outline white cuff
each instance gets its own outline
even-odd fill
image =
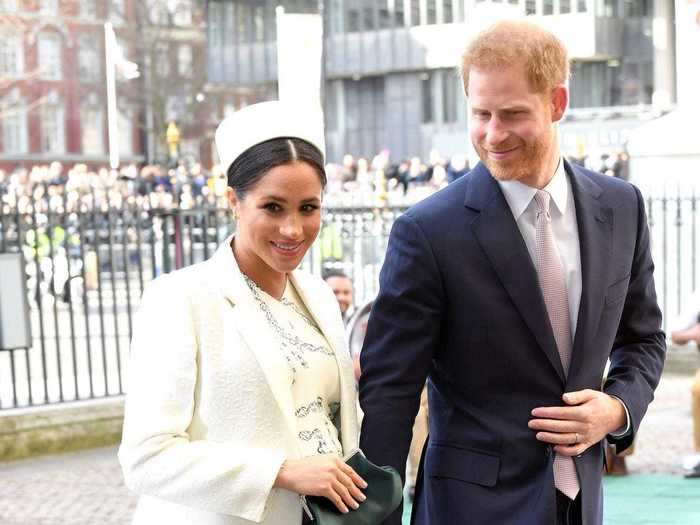
[[[624,402],[618,397],[612,394],[611,397],[615,398],[621,403],[625,411],[626,421],[625,425],[619,429],[614,432],[611,432],[609,435],[614,438],[620,438],[626,436],[630,431],[631,424],[630,421],[630,417],[628,409]]]

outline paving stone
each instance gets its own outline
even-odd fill
[[[0,525],[129,525],[137,499],[124,485],[120,468],[116,457],[117,447],[109,447],[86,451],[0,463]],[[679,477],[682,473],[682,458],[693,453],[692,426],[690,407],[690,392],[693,376],[668,374],[663,377],[638,436],[635,453],[626,460],[631,474],[666,474]]]

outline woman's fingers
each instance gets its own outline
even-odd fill
[[[342,463],[342,468],[345,473],[350,477],[354,485],[361,488],[367,488],[367,484],[364,479],[359,476],[352,467],[343,462]]]
[[[341,470],[338,477],[339,481],[343,484],[348,491],[352,498],[356,501],[361,502],[366,499],[365,495],[360,490],[352,477]],[[355,474],[358,479],[360,477]]]
[[[353,498],[348,489],[341,481],[337,480],[333,483],[332,489],[335,493],[339,495],[345,507],[345,510],[339,507],[343,512],[347,512],[348,507],[349,508],[355,509],[359,508],[359,503]]]

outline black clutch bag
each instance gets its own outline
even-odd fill
[[[357,511],[350,508],[348,513],[344,514],[339,511],[331,501],[324,497],[308,496],[306,500],[310,519],[314,525],[377,525],[389,516],[401,503],[402,495],[402,486],[400,474],[393,467],[387,466],[380,467],[370,462],[359,450],[345,460],[347,464],[354,469],[356,473],[366,481],[368,486],[363,491],[367,499],[361,503]]]

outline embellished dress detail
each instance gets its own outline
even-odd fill
[[[255,300],[280,344],[280,351],[287,363],[289,384],[294,402],[297,436],[303,457],[322,454],[332,454],[342,457],[343,453],[339,437],[340,378],[335,353],[288,279],[282,298],[277,300],[262,290],[248,277],[244,276]]]

